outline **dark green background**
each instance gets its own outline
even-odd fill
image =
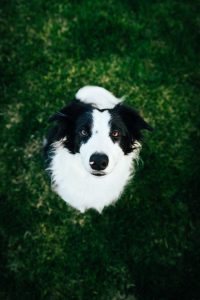
[[[200,265],[199,179],[200,143],[199,104],[198,33],[200,21],[197,1],[116,0],[80,1],[13,0],[1,2],[0,26],[1,30],[1,101],[0,126],[1,138],[0,155],[0,233],[1,241],[0,298],[5,299],[29,299],[110,300],[131,299],[132,294],[141,300],[194,300],[199,299]],[[117,204],[106,208],[101,216],[93,210],[81,214],[69,207],[51,191],[42,158],[42,139],[48,129],[48,117],[71,99],[79,88],[87,84],[104,86],[119,97],[126,95],[126,103],[136,108],[155,129],[153,133],[146,133],[141,155],[143,163],[139,164],[136,175]]]

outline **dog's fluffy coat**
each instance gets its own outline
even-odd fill
[[[45,152],[48,166],[47,168],[50,174],[53,188],[68,204],[82,212],[90,208],[93,208],[101,212],[105,206],[115,202],[119,197],[134,171],[134,161],[138,159],[139,153],[141,146],[141,130],[146,129],[151,130],[151,128],[134,110],[122,104],[121,100],[112,95],[111,93],[103,88],[94,86],[87,86],[80,89],[76,94],[75,99],[57,113],[50,117],[50,121],[56,121],[57,125],[50,131],[45,147]]]

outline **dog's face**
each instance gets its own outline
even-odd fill
[[[69,150],[70,153],[80,155],[83,166],[89,173],[95,176],[104,176],[112,172],[120,160],[126,155],[140,147],[139,141],[142,139],[141,130],[146,129],[151,130],[151,128],[135,111],[122,104],[117,105],[111,109],[97,109],[88,104],[81,103],[80,101],[74,100],[74,101],[57,113],[53,115],[50,119],[58,122],[57,129],[57,134],[53,142],[60,141],[65,148]]]
[[[123,127],[118,126],[113,122],[111,112],[107,111],[100,111],[95,109],[92,112],[88,120],[83,127],[78,128],[79,142],[80,147],[79,150],[82,161],[84,166],[86,170],[95,176],[104,176],[108,174],[112,171],[123,155],[123,151],[120,145],[121,136],[123,135]]]

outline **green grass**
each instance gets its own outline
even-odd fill
[[[1,6],[0,26],[1,30],[1,108],[0,121],[1,139],[0,156],[0,234],[1,240],[0,299],[50,299],[54,300],[127,299],[127,295],[136,295],[137,299],[148,300],[199,299],[200,264],[199,257],[200,239],[199,208],[199,181],[200,177],[199,140],[200,136],[199,107],[198,30],[199,20],[196,1],[154,0],[149,1],[111,0],[104,1],[80,0],[72,1],[17,0],[4,2]],[[47,176],[44,171],[42,152],[42,140],[48,129],[48,117],[70,100],[78,89],[86,84],[99,85],[111,90],[117,96],[126,96],[126,103],[136,108],[155,129],[153,133],[146,133],[142,154],[143,163],[138,168],[136,175],[117,204],[104,210],[102,216],[91,210],[82,215],[69,207],[51,191]]]

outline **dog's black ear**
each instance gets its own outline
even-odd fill
[[[61,121],[66,120],[68,116],[65,114],[61,112],[56,112],[56,113],[49,117],[48,121],[50,122],[57,121]]]
[[[136,121],[137,127],[139,130],[146,130],[153,131],[154,129],[136,112],[135,111],[135,115],[134,116]]]
[[[76,118],[79,115],[84,112],[87,106],[86,104],[79,102],[81,101],[76,100],[72,100],[72,101],[68,103],[68,105],[62,108],[62,109],[51,116],[49,118],[49,122],[56,121],[61,121],[59,122],[66,121],[73,122]]]
[[[142,134],[141,132],[142,130],[146,130],[153,131],[153,129],[137,112],[133,109],[125,105],[121,104],[120,104],[117,109],[122,119],[126,125],[128,130],[135,139],[139,140],[142,138]]]

